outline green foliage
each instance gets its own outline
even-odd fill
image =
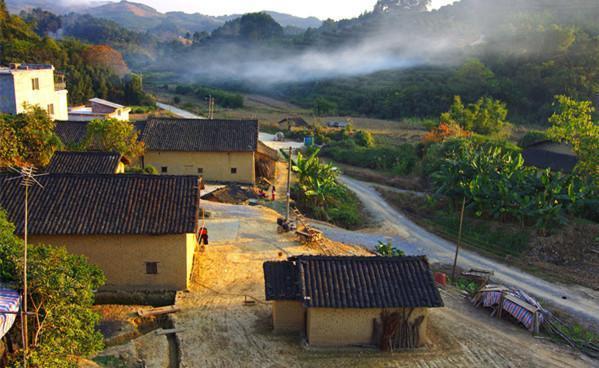
[[[129,174],[141,174],[154,175],[158,175],[158,171],[154,166],[150,165],[145,165],[144,168],[138,167],[127,167],[126,169],[126,173]]]
[[[28,107],[26,112],[15,115],[0,115],[0,158],[0,164],[7,165],[34,165],[38,167],[42,167],[48,164],[53,154],[62,144],[54,131],[55,127],[55,123],[50,119],[45,110],[36,106],[34,107]]]
[[[365,131],[361,130],[356,132],[353,138],[357,145],[364,147],[368,147],[366,148],[373,147],[375,144],[375,140],[372,134],[368,131]]]
[[[143,143],[138,140],[139,133],[131,122],[114,119],[107,119],[105,120],[97,119],[90,122],[87,126],[87,133],[81,147],[86,150],[109,151],[114,151],[119,153],[124,156],[131,158],[135,158],[143,155],[144,147]]]
[[[518,142],[518,146],[522,148],[525,148],[533,144],[541,142],[547,140],[549,140],[549,138],[546,131],[532,130],[526,133]]]
[[[393,247],[392,243],[393,242],[389,241],[387,243],[380,241],[378,241],[378,245],[375,246],[375,252],[382,256],[390,257],[395,256],[405,256],[405,252],[403,252],[403,250]]]
[[[524,162],[520,153],[507,147],[490,142],[479,142],[463,139],[434,145],[425,157],[424,174],[428,173],[437,195],[447,196],[457,202],[465,197],[467,201],[467,209],[477,216],[505,221],[511,220],[523,224],[534,223],[542,233],[565,223],[567,214],[594,218],[596,215],[593,209],[596,205],[599,192],[596,183],[574,175],[568,176],[548,170],[541,171],[531,167],[524,166]]]
[[[333,102],[323,97],[319,97],[314,100],[313,109],[314,113],[318,116],[326,115],[330,115],[334,114],[337,110],[337,105]]]
[[[359,200],[355,195],[337,182],[339,171],[333,165],[321,163],[318,157],[320,149],[314,149],[308,156],[298,153],[297,159],[293,162],[292,169],[297,175],[297,184],[292,188],[297,205],[309,215],[322,220],[329,221],[335,224],[349,228],[356,228],[363,222]]]
[[[103,337],[95,328],[100,318],[91,308],[94,300],[94,291],[104,283],[105,279],[101,270],[96,266],[89,264],[85,257],[72,255],[67,252],[65,248],[45,245],[30,245],[28,251],[28,303],[34,315],[29,317],[28,324],[30,350],[28,358],[30,366],[77,367],[74,357],[94,354],[103,348]],[[1,276],[3,281],[14,281],[22,285],[22,264],[23,244],[20,239],[13,235],[14,226],[9,223],[4,212],[0,210],[0,258],[2,262],[2,272]],[[22,346],[9,357],[9,366],[18,367],[22,358]],[[13,342],[20,342],[19,328],[13,328],[9,333]]]
[[[335,161],[359,167],[381,170],[390,171],[398,175],[408,175],[413,171],[418,161],[415,146],[410,144],[404,144],[396,146],[377,146],[368,148],[358,146],[349,141],[342,141],[342,142],[329,145],[323,149],[323,155],[330,157]]]
[[[0,21],[0,63],[5,64],[13,62],[44,63],[49,63],[54,65],[56,69],[64,72],[69,92],[69,102],[73,104],[82,103],[93,97],[103,98],[123,103],[144,104],[148,96],[142,97],[137,85],[130,80],[124,80],[106,68],[92,65],[84,56],[86,50],[89,46],[75,39],[67,38],[57,41],[48,37],[41,37],[35,33],[31,25],[26,23],[19,16],[4,16]],[[40,32],[51,31],[55,26],[55,21],[51,14],[43,11],[32,15],[31,21],[39,26],[44,23]]]
[[[236,19],[227,22],[226,24],[212,32],[211,40],[226,39],[232,39],[242,41],[257,42],[277,38],[283,36],[284,32],[283,28],[268,14],[262,12],[258,13],[252,13],[246,14]]]
[[[448,112],[442,114],[440,118],[441,122],[448,124],[456,124],[466,130],[485,135],[497,135],[501,134],[505,136],[509,135],[510,124],[506,121],[508,110],[503,102],[486,97],[480,98],[477,102],[466,107],[463,104],[460,96],[455,96],[453,104]]]
[[[186,85],[182,84],[175,87],[175,92],[178,94],[198,97],[207,101],[209,97],[214,98],[216,104],[226,108],[242,108],[244,104],[243,96],[239,94],[229,92],[219,89],[206,87],[198,85]],[[175,99],[179,99],[180,103],[180,98],[175,96]]]
[[[456,286],[457,288],[466,292],[471,295],[474,295],[479,289],[479,285],[475,282],[474,281],[463,278],[458,278],[456,281]]]
[[[584,101],[580,102],[566,96],[557,96],[555,105],[556,110],[549,120],[552,126],[547,132],[548,136],[554,140],[559,141],[564,141],[572,145],[573,150],[577,154],[579,161],[577,168],[580,172],[589,174],[599,179],[599,122],[593,122],[592,118],[592,114],[595,110],[590,101]]]

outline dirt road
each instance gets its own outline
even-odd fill
[[[360,181],[344,176],[340,179],[346,186],[356,193],[367,209],[379,224],[377,228],[364,231],[352,232],[321,224],[316,225],[331,239],[349,244],[359,245],[371,248],[386,237],[392,237],[394,245],[402,249],[408,254],[426,254],[431,260],[449,264],[453,262],[455,248],[454,244],[430,233],[412,222],[386,202],[370,183]],[[584,287],[551,283],[526,273],[516,268],[485,257],[473,252],[461,250],[460,254],[459,265],[465,268],[472,267],[493,270],[496,278],[499,282],[518,287],[537,297],[547,305],[551,305],[569,313],[590,324],[599,325],[599,292]]]
[[[191,290],[178,294],[176,304],[183,309],[174,316],[176,327],[186,329],[179,334],[181,353],[181,368],[238,367],[411,367],[428,368],[473,367],[535,367],[544,368],[587,367],[592,365],[570,351],[543,340],[536,339],[524,330],[507,322],[491,319],[486,312],[472,307],[454,292],[444,292],[443,297],[447,307],[432,311],[430,326],[434,344],[413,352],[386,354],[374,350],[354,349],[312,349],[303,347],[299,337],[294,335],[276,335],[272,333],[270,305],[265,302],[262,263],[267,260],[283,259],[288,255],[320,252],[298,244],[293,235],[278,235],[275,228],[276,212],[260,207],[236,206],[203,202],[203,206],[213,214],[207,224],[214,241],[201,253],[197,254],[193,272]],[[330,243],[329,248],[336,254],[364,254],[363,249]],[[245,295],[258,301],[254,306],[244,306]]]

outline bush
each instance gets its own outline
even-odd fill
[[[528,132],[518,141],[518,146],[522,147],[520,148],[525,148],[533,144],[544,141],[549,139],[546,132],[544,131],[533,130]]]
[[[407,175],[412,172],[418,161],[415,146],[410,144],[405,144],[394,147],[376,147],[370,148],[357,146],[355,143],[344,141],[323,148],[323,154],[339,162],[359,167],[381,170],[391,171],[399,175]]]

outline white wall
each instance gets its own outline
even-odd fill
[[[2,74],[2,81],[0,92],[0,107],[2,112],[16,114],[24,112],[26,104],[32,106],[37,105],[46,111],[51,103],[54,107],[54,114],[52,118],[58,120],[68,120],[68,115],[67,90],[55,91],[54,76],[54,69],[43,69],[41,70],[10,70],[10,73]],[[33,90],[32,85],[32,79],[38,78],[39,82],[39,90]],[[14,102],[12,106],[8,103],[12,99]]]

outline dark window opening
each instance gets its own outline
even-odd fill
[[[231,168],[231,174],[237,174],[237,168]]]
[[[39,84],[39,78],[32,78],[32,90],[38,90],[40,89]]]
[[[161,172],[164,173],[168,173],[168,167],[161,167]]]
[[[54,115],[54,106],[53,104],[49,104],[47,107],[47,111],[49,115]]]
[[[198,168],[197,170],[198,174],[203,174],[203,168]]]
[[[153,274],[158,274],[158,262],[147,262],[145,263],[146,267],[146,274],[150,274],[155,275]]]

